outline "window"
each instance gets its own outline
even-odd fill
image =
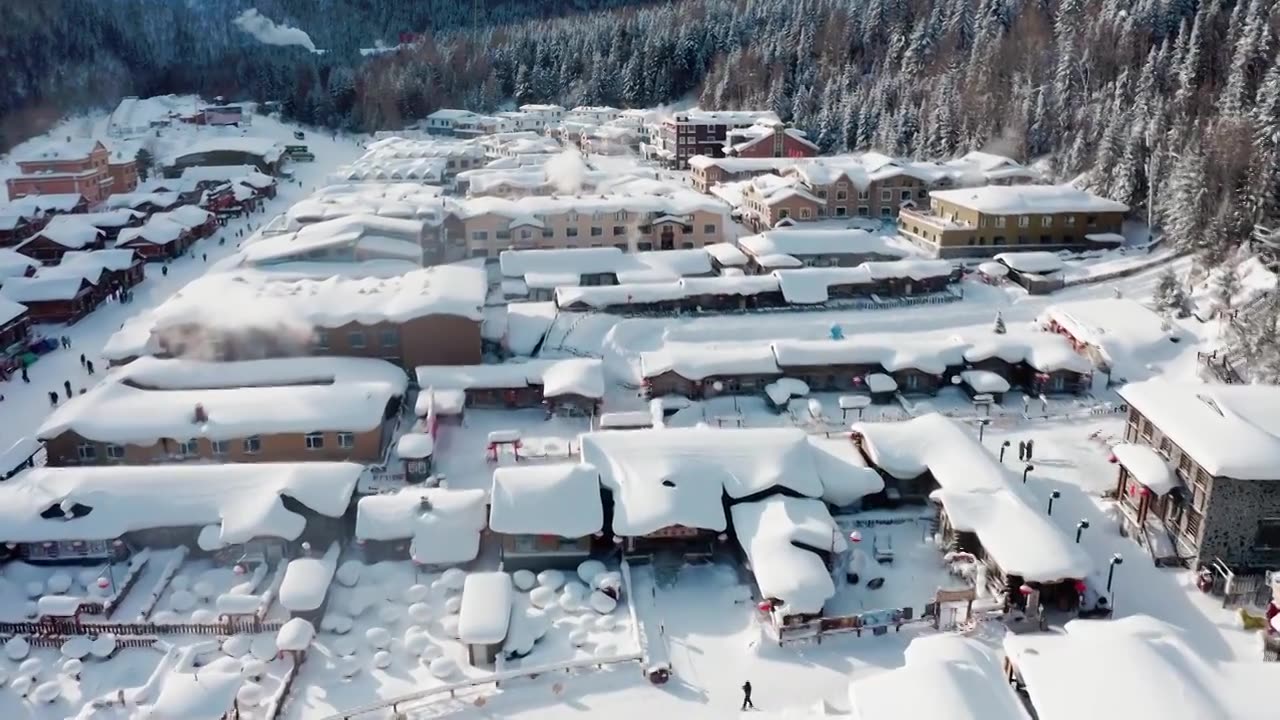
[[[85,443],[77,446],[77,452],[78,458],[82,461],[92,461],[96,459],[96,454],[97,450],[95,444]]]
[[[1087,225],[1091,226],[1095,225],[1097,221],[1097,217],[1094,215],[1090,215],[1086,217],[1086,221]]]
[[[717,226],[714,224],[705,224],[703,227],[704,234],[714,234],[717,230]]]
[[[787,209],[779,209],[779,219],[783,219],[788,218],[790,213]]]
[[[315,339],[315,344],[317,349],[326,350],[329,348],[329,334],[327,330],[321,330],[316,330]]]
[[[1049,215],[1041,216],[1041,227],[1051,227],[1053,218]]]
[[[860,189],[857,194],[858,200],[869,200],[869,189]]]
[[[691,242],[681,242],[681,249],[693,249],[695,245]]]
[[[998,216],[994,218],[995,223],[995,227],[1003,228],[1006,224],[1006,218],[1003,216]]]
[[[859,217],[869,217],[869,208],[866,206],[858,206],[857,212]]]
[[[194,439],[190,439],[186,441],[178,443],[177,451],[180,456],[187,457],[197,456],[199,452],[198,440]]]
[[[1040,235],[1040,244],[1052,244],[1053,240],[1051,235]]]
[[[892,199],[892,191],[888,189],[881,189],[881,202],[890,202]]]
[[[620,210],[615,213],[615,219],[621,221],[626,221],[628,218],[628,212],[625,210]]]
[[[1075,226],[1076,222],[1076,215],[1067,215],[1065,218],[1065,225],[1070,228]]]
[[[1018,216],[1018,226],[1021,228],[1025,228],[1029,226],[1030,222],[1030,216]]]
[[[566,229],[566,237],[578,237],[578,229],[575,227],[570,227]]]
[[[471,240],[484,241],[488,239],[488,231],[473,231],[471,234]]]
[[[356,349],[361,349],[366,347],[366,341],[364,331],[352,331],[348,333],[348,341],[351,348]]]
[[[125,454],[125,450],[123,446],[115,444],[106,444],[106,454],[108,458],[117,460],[119,459],[123,459]]]
[[[211,445],[212,451],[214,455],[224,456],[229,453],[229,442],[225,440],[212,440]]]
[[[891,217],[892,213],[891,208],[887,207],[881,207],[880,211],[881,217],[886,218]]]
[[[347,432],[339,432],[337,435],[337,443],[339,448],[348,449],[353,448],[355,439],[353,433]]]
[[[847,214],[847,208],[844,206],[837,206],[835,209],[835,217],[845,217]]]
[[[900,201],[908,201],[912,199],[912,193],[910,189],[904,189],[900,191]]]
[[[642,251],[649,251],[653,249],[653,243],[646,241],[641,241],[637,243],[637,250]]]
[[[1168,437],[1161,438],[1159,445],[1159,452],[1167,459],[1171,457],[1172,445]]]
[[[532,235],[532,231],[526,228],[520,230],[520,239],[525,240],[531,239]]]
[[[799,213],[800,211],[800,219],[809,219],[811,216],[811,210],[808,208],[800,208]]]
[[[399,346],[399,335],[398,328],[392,327],[380,329],[380,339],[381,345],[385,348],[394,348]]]
[[[1192,508],[1186,508],[1184,520],[1183,534],[1187,537],[1194,539],[1198,536],[1202,521],[1203,514]]]
[[[1264,518],[1258,522],[1258,526],[1254,542],[1254,548],[1259,549],[1280,549],[1280,518]]]
[[[243,449],[246,454],[255,454],[261,451],[261,437],[255,435],[247,437],[243,440]]]
[[[841,190],[836,193],[836,201],[843,201],[847,200],[848,192]]]
[[[612,234],[615,236],[621,236],[625,234],[625,227],[623,226],[616,225],[612,227]]]
[[[827,199],[827,190],[817,190],[815,194],[820,199]]]
[[[541,232],[542,238],[552,238],[554,235],[554,231],[549,228],[544,228]]]
[[[509,231],[500,230],[496,232],[496,239],[501,240],[508,240],[512,237]]]
[[[576,223],[578,220],[578,215],[576,211],[572,211],[567,214],[567,221],[571,223]]]
[[[590,236],[594,237],[598,237],[603,235],[603,228],[598,226],[592,226],[590,229]]]
[[[316,432],[305,434],[304,439],[306,449],[311,450],[323,449],[324,445],[324,433]]]

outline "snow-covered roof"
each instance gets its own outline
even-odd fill
[[[160,245],[164,245],[176,241],[187,231],[187,226],[161,218],[152,217],[144,225],[137,227],[125,228],[121,230],[117,238],[117,246],[123,246],[139,242]]]
[[[144,217],[142,213],[126,209],[115,209],[91,213],[77,214],[71,217],[82,222],[86,222],[99,228],[116,227],[121,227],[126,225],[134,219]]]
[[[82,597],[65,595],[47,595],[39,598],[37,605],[37,610],[40,616],[61,617],[73,617],[79,612],[81,605],[85,603],[86,599]]]
[[[1112,447],[1112,452],[1118,463],[1125,467],[1136,480],[1159,495],[1164,495],[1181,485],[1165,459],[1149,446],[1132,443],[1119,443]]]
[[[47,276],[49,271],[63,268],[87,271],[86,277],[97,278],[96,273],[103,270],[112,271],[126,271],[143,260],[136,251],[129,249],[114,249],[86,251],[69,251],[64,254],[59,265],[42,269],[41,274]]]
[[[0,541],[29,542],[114,539],[130,532],[155,528],[220,526],[219,539],[223,545],[243,543],[258,537],[298,538],[305,526],[305,518],[288,509],[282,500],[286,495],[322,516],[342,517],[364,467],[355,463],[309,462],[301,463],[259,463],[57,467],[44,466],[27,470],[0,485]],[[52,519],[41,515],[60,508],[70,512],[71,517],[54,513]]]
[[[71,431],[91,441],[150,445],[164,438],[227,440],[256,435],[324,431],[364,432],[381,426],[389,403],[406,392],[407,379],[398,367],[379,359],[344,357],[298,357],[231,362],[209,362],[146,356],[113,371],[88,392],[59,405],[38,429],[37,436],[46,440]],[[195,420],[197,408],[204,413],[204,421]]]
[[[616,247],[593,248],[540,249],[526,250],[506,250],[499,253],[499,263],[503,277],[510,278],[521,278],[531,273],[557,273],[596,274],[614,272],[623,262],[624,253]]]
[[[879,280],[894,278],[907,278],[918,280],[950,276],[955,267],[947,260],[898,260],[879,262],[865,262],[855,267],[818,267],[774,270],[772,274],[778,279],[780,288],[787,302],[799,304],[817,304],[830,300],[829,290],[833,285],[867,285]]]
[[[0,328],[4,327],[13,321],[27,314],[29,310],[23,305],[9,299],[4,295],[0,293]]]
[[[60,275],[56,273],[52,275],[29,277],[13,277],[6,279],[0,292],[11,300],[22,303],[26,303],[74,299],[79,294],[86,279],[80,273]]]
[[[8,210],[12,210],[25,217],[34,217],[45,212],[55,211],[64,212],[70,212],[78,205],[86,201],[79,193],[57,193],[59,194],[31,195],[12,201],[8,206]]]
[[[32,147],[25,148],[20,152],[15,154],[14,161],[21,163],[64,162],[85,160],[101,145],[101,141],[91,138],[69,138],[63,141],[51,141]]]
[[[295,617],[284,623],[276,635],[275,644],[278,649],[284,651],[303,651],[308,648],[315,636],[315,627],[308,621],[299,617]]]
[[[1020,700],[1006,680],[1002,665],[989,648],[973,639],[953,635],[917,636],[906,648],[904,665],[888,671],[857,678],[850,684],[849,695],[853,720],[875,720],[899,718],[945,718],[949,720],[1029,720]],[[1096,717],[1111,717],[1109,711]],[[1059,681],[1069,687],[1074,683]]]
[[[712,167],[719,167],[728,173],[735,174],[749,172],[768,172],[780,170],[795,164],[796,158],[753,158],[727,157],[719,158],[702,155],[696,155],[688,159],[688,165],[695,169],[706,169]]]
[[[647,282],[612,285],[590,286],[557,286],[555,293],[556,303],[563,308],[579,304],[600,308],[639,303],[652,303],[679,300],[706,294],[717,295],[733,294],[746,296],[778,291],[778,280],[769,275],[732,276],[721,276],[681,278],[671,282]]]
[[[780,374],[772,349],[765,343],[691,343],[669,342],[657,350],[640,353],[641,372],[644,377],[651,378],[669,372],[674,372],[682,377],[692,380],[702,380],[712,376],[754,374]]]
[[[728,124],[745,125],[765,120],[781,122],[775,112],[764,110],[706,110],[697,108],[675,112],[671,119],[678,123],[707,124]]]
[[[948,190],[938,190],[931,193],[931,200],[937,200],[972,209],[985,214],[1001,215],[1074,213],[1127,212],[1128,206],[1120,202],[1097,196],[1069,185],[1016,185],[1012,186],[988,186]]]
[[[275,184],[275,179],[259,171],[255,165],[222,165],[218,166],[196,166],[184,168],[180,179],[189,182],[197,182],[212,181],[225,182],[236,181],[245,182],[255,187],[268,187]]]
[[[961,380],[976,393],[1001,393],[1008,392],[1010,388],[1009,381],[995,372],[984,370],[967,370],[960,373]]]
[[[21,245],[26,245],[38,238],[44,238],[64,247],[72,249],[80,249],[92,244],[102,235],[102,231],[94,225],[77,215],[58,215],[51,218],[46,226],[31,238]]]
[[[1275,689],[1280,681],[1280,664],[1261,662],[1217,661],[1191,645],[1181,629],[1150,616],[1136,615],[1113,620],[1071,620],[1059,632],[1004,635],[1004,651],[1017,668],[1039,720],[1075,720],[1079,718],[1126,718],[1130,720],[1199,720],[1206,718],[1241,720],[1254,717],[1275,705]],[[1134,687],[1161,688],[1160,692],[1132,693]]]
[[[576,212],[582,214],[600,213],[607,216],[620,211],[635,213],[652,213],[656,216],[668,215],[679,216],[700,211],[727,215],[729,208],[721,200],[687,189],[670,188],[663,194],[629,194],[528,196],[512,199],[488,196],[458,199],[454,204],[454,213],[463,220],[486,215],[497,215],[514,219],[523,219],[541,215],[545,216]],[[624,222],[637,222],[634,217]]]
[[[241,254],[246,265],[264,265],[295,260],[319,259],[329,257],[339,248],[348,250],[355,256],[366,254],[404,259],[420,263],[422,258],[421,239],[425,224],[418,220],[393,218],[367,214],[355,214],[309,224],[292,233],[264,236],[246,244]]]
[[[426,115],[427,119],[448,120],[456,120],[470,118],[478,114],[468,110],[462,109],[443,108]]]
[[[568,538],[580,538],[600,531],[603,526],[603,514],[598,471],[590,463],[572,464],[522,465],[497,467],[493,473],[489,522],[492,531],[514,535],[553,535]]]
[[[207,137],[185,146],[178,152],[168,158],[165,164],[172,165],[191,155],[214,152],[239,152],[259,156],[266,162],[274,162],[279,159],[283,152],[283,146],[271,138],[256,136],[225,135],[221,136]]]
[[[1189,455],[1211,475],[1246,480],[1280,480],[1280,387],[1272,385],[1233,385],[1182,383],[1153,379],[1119,387],[1119,394],[1183,452]]]
[[[337,567],[341,546],[335,540],[322,556],[313,556],[296,558],[288,562],[278,593],[278,599],[281,606],[290,612],[297,613],[314,611],[322,606]]]
[[[771,204],[795,197],[799,197],[817,205],[824,205],[825,201],[818,198],[809,191],[802,178],[790,175],[784,176],[769,174],[754,176],[745,186],[744,194],[749,193],[758,195],[761,201],[767,204]]]
[[[594,432],[581,435],[582,461],[597,468],[603,485],[614,497],[613,531],[624,536],[641,536],[672,525],[718,531],[726,528],[722,495],[741,500],[780,486],[807,497],[820,498],[830,489],[847,491],[851,485],[862,484],[874,493],[865,468],[835,454],[817,451],[804,432],[795,428],[731,429],[698,427],[675,430],[657,429]]]
[[[463,366],[422,366],[415,369],[419,386],[441,389],[508,389],[542,385],[544,397],[554,397],[569,394],[575,394],[598,399],[604,395],[604,384],[602,363],[599,359],[573,358],[561,360],[537,359],[511,363]]]
[[[1001,263],[1018,272],[1036,274],[1045,274],[1059,271],[1065,268],[1065,264],[1062,258],[1053,252],[1043,251],[1027,251],[1023,252],[1001,252],[992,257],[997,262]]]
[[[507,637],[513,600],[513,589],[510,575],[504,572],[476,572],[468,575],[464,581],[458,625],[458,637],[465,644],[489,645],[501,642]]]
[[[180,205],[172,210],[154,213],[150,219],[159,219],[171,222],[188,229],[194,228],[203,225],[213,218],[213,214],[195,205]]]
[[[749,563],[762,596],[783,601],[782,614],[820,613],[826,601],[836,593],[830,572],[818,552],[833,554],[843,552],[848,546],[822,500],[775,495],[760,501],[734,504],[730,509],[736,534]]]
[[[135,208],[150,204],[160,207],[169,207],[174,206],[181,202],[180,194],[176,192],[132,192],[130,193],[115,193],[103,200],[103,205],[109,208]]]
[[[964,360],[975,363],[992,358],[998,358],[1010,363],[1024,362],[1031,367],[1042,372],[1069,371],[1082,374],[1092,371],[1092,363],[1085,357],[1076,352],[1068,340],[1054,332],[1008,332],[1004,334],[984,333],[971,333],[954,339],[964,347]]]
[[[382,541],[410,539],[410,556],[414,561],[428,565],[464,563],[473,560],[478,555],[480,536],[486,525],[486,491],[479,489],[407,488],[393,494],[368,496],[360,499],[357,507],[355,535],[358,539]]]
[[[1089,557],[1036,508],[1032,508],[1032,500],[1019,481],[977,441],[975,434],[951,419],[932,412],[905,422],[857,423],[852,428],[863,437],[863,447],[874,464],[899,479],[911,479],[928,472],[940,487],[931,497],[942,503],[954,529],[976,533],[988,556],[1006,573],[1033,582],[1054,582],[1087,577],[1093,567]]]
[[[399,323],[432,315],[454,315],[481,322],[488,289],[487,277],[481,261],[470,261],[414,270],[401,276],[356,278],[335,276],[324,279],[296,278],[284,279],[273,273],[251,269],[205,275],[190,283],[158,307],[138,315],[107,343],[116,357],[156,352],[155,336],[167,330],[195,326],[238,333],[255,328],[296,332],[298,328],[337,328],[353,323],[372,325],[384,322]]]
[[[431,434],[411,432],[403,435],[396,441],[396,455],[403,459],[423,459],[431,456],[434,451],[434,440]]]
[[[745,265],[748,259],[744,253],[733,243],[723,242],[710,244],[703,247],[704,251],[722,265],[732,267],[737,267]]]
[[[895,238],[856,229],[790,229],[769,231],[738,239],[739,246],[748,253],[755,257],[783,254],[799,257],[850,254],[862,255],[871,254],[903,258],[909,254]]]
[[[31,269],[38,268],[41,264],[36,260],[26,255],[7,248],[0,248],[0,285],[9,278],[23,276]]]
[[[176,668],[166,665],[170,670],[158,678],[159,686],[154,702],[139,704],[135,717],[144,717],[148,720],[218,720],[234,709],[238,692],[245,683],[240,671],[241,663],[238,658],[218,657],[196,669],[192,662],[187,668]],[[195,645],[174,652],[187,655],[193,660],[201,646]]]
[[[1103,361],[1132,380],[1140,379],[1134,374],[1144,374],[1156,351],[1161,346],[1168,348],[1171,333],[1165,329],[1165,322],[1156,313],[1134,300],[1127,298],[1103,298],[1050,305],[1045,312],[1045,319],[1055,322],[1077,340],[1092,345],[1099,352]]]

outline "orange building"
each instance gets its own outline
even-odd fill
[[[131,158],[113,157],[101,142],[94,140],[72,140],[66,142],[51,144],[16,159],[21,175],[6,180],[9,198],[14,199],[34,195],[79,194],[87,200],[90,206],[95,206],[111,194],[132,191],[137,185],[136,162]]]

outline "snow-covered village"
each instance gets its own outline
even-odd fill
[[[233,89],[123,95],[116,86],[33,111],[0,90],[0,604],[0,720],[357,720],[767,717],[860,720],[1253,720],[1280,708],[1280,151],[1280,18],[1268,2],[1139,3],[1122,32],[1114,2],[911,1],[799,0],[804,18],[717,0],[683,0],[658,9],[590,0],[541,18],[525,9],[440,8],[439,24],[340,47],[336,28],[285,3],[244,3],[197,48],[221,42],[314,79],[327,109],[256,77]],[[803,53],[830,60],[849,5],[917,31],[863,40],[856,53],[926,77],[932,92],[909,134],[878,91],[858,88],[847,59],[815,71]],[[1059,63],[999,81],[915,55],[992,52],[1010,63],[1050,46]],[[366,107],[374,83],[431,61],[453,65],[414,101]],[[1012,85],[1027,123],[945,108],[981,82]],[[716,16],[753,38],[742,22],[781,29],[763,50],[693,39]],[[636,32],[684,21],[673,65],[635,66],[658,55]],[[1161,18],[1126,71],[1134,17]],[[581,51],[568,72],[543,55]],[[466,49],[495,63],[482,71],[459,59]],[[1105,60],[1083,51],[1108,36]],[[1188,109],[1221,93],[1213,113]]]

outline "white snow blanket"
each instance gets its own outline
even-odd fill
[[[381,426],[390,400],[404,395],[408,382],[402,371],[384,360],[342,357],[296,357],[235,362],[218,362],[142,357],[114,371],[87,393],[58,406],[39,428],[38,437],[46,440],[70,431],[95,442],[151,445],[163,438],[230,440],[256,435],[326,431],[364,432]],[[197,420],[197,407],[204,417]]]
[[[1120,443],[1112,447],[1112,452],[1119,463],[1126,468],[1135,479],[1158,495],[1164,495],[1181,485],[1166,460],[1149,446],[1131,443]]]
[[[301,618],[292,618],[281,627],[276,636],[276,645],[278,649],[285,651],[305,651],[315,636],[315,629],[310,622]]]
[[[305,518],[285,508],[281,497],[288,496],[323,516],[342,517],[364,467],[353,463],[309,462],[119,466],[39,467],[25,471],[0,486],[0,542],[27,542],[113,539],[133,531],[165,527],[177,528],[216,525],[222,528],[218,538],[222,545],[241,543],[263,536],[295,540],[305,528]],[[72,511],[48,518],[41,516],[52,508]]]
[[[864,448],[872,462],[895,478],[912,479],[928,472],[940,487],[931,496],[943,505],[954,528],[976,533],[983,546],[1002,571],[1035,582],[1053,582],[1087,577],[1093,567],[1089,556],[1069,540],[1035,504],[1019,481],[978,443],[975,435],[956,421],[934,413],[903,422],[853,424],[853,430],[864,438]]]
[[[601,359],[572,359],[559,360],[529,360],[511,363],[455,366],[423,366],[415,369],[419,386],[425,388],[461,390],[474,389],[514,389],[542,385],[544,397],[554,397],[571,394],[592,398],[603,398],[605,386]]]
[[[355,535],[358,539],[381,541],[411,539],[410,556],[417,562],[430,565],[463,563],[474,559],[478,554],[480,535],[486,525],[485,491],[480,489],[407,488],[393,494],[368,496],[360,499],[357,508]]]
[[[1280,462],[1280,387],[1269,385],[1226,385],[1170,382],[1162,379],[1126,384],[1118,390],[1119,394],[1161,432],[1212,475],[1247,480],[1275,480]]]
[[[673,525],[717,531],[726,529],[722,495],[739,500],[781,486],[807,497],[823,497],[829,484],[847,495],[851,483],[863,482],[871,486],[867,469],[831,453],[819,454],[804,432],[794,428],[728,429],[699,427],[676,430],[658,429],[595,432],[581,435],[582,459],[599,470],[601,482],[614,496],[613,530],[623,536],[642,536]]]
[[[761,501],[735,504],[731,509],[736,534],[750,564],[762,596],[783,601],[783,615],[821,612],[824,603],[836,593],[830,572],[816,550],[834,555],[844,551],[848,545],[821,500],[774,496]]]
[[[492,644],[501,642],[506,638],[512,610],[513,594],[510,576],[503,572],[488,572],[468,574],[463,587],[461,608],[459,612],[459,639],[466,644]]]
[[[285,609],[295,613],[313,611],[321,607],[336,570],[340,549],[339,543],[333,542],[323,556],[297,558],[290,561],[287,566],[278,593],[279,602]]]
[[[588,463],[574,464],[518,465],[497,467],[493,472],[489,526],[495,532],[514,535],[552,535],[567,538],[580,538],[600,531],[604,525],[598,470]]]
[[[989,648],[971,639],[950,635],[919,637],[906,648],[904,666],[856,680],[849,687],[850,705],[853,717],[863,720],[882,718],[946,718],[950,720],[1026,720],[1027,716],[1019,699],[1005,679],[1002,666]]]
[[[1055,322],[1077,340],[1090,345],[1113,371],[1131,380],[1143,379],[1153,374],[1148,368],[1153,360],[1175,352],[1177,347],[1170,342],[1171,333],[1165,329],[1165,321],[1153,311],[1130,298],[1103,298],[1050,305],[1041,319]]]
[[[1191,646],[1181,629],[1143,614],[1114,620],[1072,620],[1065,625],[1064,632],[1004,635],[1004,651],[1019,669],[1038,717],[1042,720],[1073,720],[1085,717],[1122,717],[1134,720],[1197,720],[1201,718],[1255,718],[1260,707],[1274,707],[1274,689],[1280,681],[1280,666],[1274,663],[1215,661]],[[1167,689],[1143,697],[1121,690],[1139,685]]]

